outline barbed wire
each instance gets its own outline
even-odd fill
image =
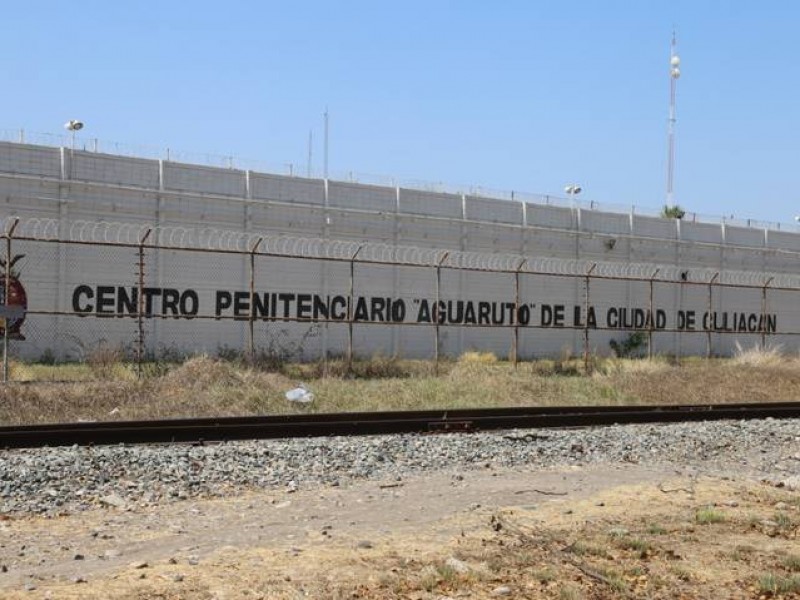
[[[70,221],[49,218],[8,216],[0,218],[1,237],[19,240],[113,246],[141,246],[148,249],[219,252],[278,256],[292,258],[345,261],[403,266],[430,267],[499,273],[517,273],[661,282],[800,289],[800,277],[791,274],[771,273],[667,264],[601,261],[442,249],[343,239],[312,238],[238,231],[210,227],[196,228],[179,225],[151,225],[143,223],[80,220]]]

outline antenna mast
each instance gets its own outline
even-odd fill
[[[670,53],[670,101],[668,127],[668,146],[667,169],[666,196],[666,203],[667,207],[673,207],[673,188],[675,153],[675,134],[676,112],[676,93],[677,81],[681,74],[680,67],[680,59],[676,51],[676,40],[675,31],[673,30]]]

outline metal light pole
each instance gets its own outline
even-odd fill
[[[64,124],[64,128],[68,130],[71,134],[71,143],[69,161],[69,169],[68,173],[70,181],[73,177],[75,140],[75,134],[84,127],[84,123],[79,120],[72,119]]]

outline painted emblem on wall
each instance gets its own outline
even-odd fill
[[[19,279],[19,273],[15,266],[25,255],[15,255],[7,267],[5,258],[0,258],[0,338],[5,334],[5,328],[8,327],[9,339],[24,340],[25,338],[21,331],[25,318],[27,307],[27,297],[25,289]],[[6,274],[9,274],[8,291],[8,299],[6,299]]]

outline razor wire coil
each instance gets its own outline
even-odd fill
[[[669,264],[617,262],[457,250],[391,244],[382,242],[362,242],[344,239],[329,239],[238,231],[209,227],[195,228],[182,225],[160,224],[155,226],[141,223],[79,220],[67,221],[50,218],[5,216],[0,218],[2,237],[22,240],[90,244],[110,246],[142,246],[146,248],[250,254],[290,258],[335,260],[416,267],[433,267],[499,273],[516,273],[658,282],[800,289],[800,277],[791,274],[702,267]]]

